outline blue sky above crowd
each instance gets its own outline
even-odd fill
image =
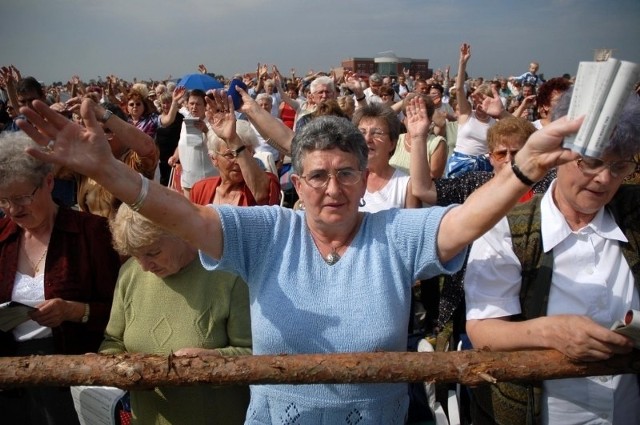
[[[341,0],[242,0],[231,2],[195,0],[166,1],[160,0],[22,0],[18,1],[0,0],[2,6],[0,32],[2,43],[0,65],[14,64],[26,75],[32,75],[45,82],[68,81],[75,73],[85,80],[113,74],[125,79],[163,79],[197,71],[197,64],[204,63],[210,72],[227,76],[256,70],[256,63],[276,64],[286,76],[293,67],[299,76],[310,69],[327,71],[349,57],[375,57],[381,52],[393,51],[398,57],[427,58],[431,68],[436,69],[450,65],[455,75],[460,43],[469,42],[473,49],[468,71],[471,76],[515,75],[526,71],[530,60],[538,61],[546,78],[576,72],[579,61],[592,60],[595,48],[614,48],[614,57],[640,63],[640,0],[438,0]]]

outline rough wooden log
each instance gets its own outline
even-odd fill
[[[443,383],[459,382],[471,386],[485,383],[492,380],[506,381],[538,380],[582,376],[592,376],[640,372],[640,351],[599,362],[575,362],[555,351],[494,352],[471,350],[459,352],[439,353],[356,353],[313,355],[240,356],[236,357],[204,356],[167,357],[143,354],[5,357],[0,359],[0,387],[92,385],[106,385],[129,389],[152,388],[158,386],[183,386],[207,383],[218,385],[263,384],[419,382],[424,381]]]

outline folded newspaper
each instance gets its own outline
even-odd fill
[[[579,153],[584,156],[600,158],[607,145],[622,110],[635,85],[640,79],[640,64],[611,58],[604,62],[580,62],[577,73],[568,115],[571,120],[585,115],[585,119],[578,133],[572,136],[565,138],[563,146]]]
[[[636,310],[629,310],[625,315],[624,319],[615,322],[611,328],[611,330],[623,335],[630,337],[634,342],[636,348],[640,348],[640,311]]]

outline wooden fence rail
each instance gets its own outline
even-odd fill
[[[393,352],[225,357],[217,356],[161,356],[142,354],[100,355],[95,354],[10,357],[0,358],[0,388],[38,386],[105,385],[128,389],[152,388],[158,386],[182,386],[206,383],[218,385],[263,384],[416,382],[425,381],[444,383],[458,382],[472,386],[493,381],[515,381],[552,379],[569,377],[607,375],[640,372],[640,351],[634,350],[631,354],[618,356],[599,362],[576,362],[553,350],[508,352],[470,351],[435,353],[397,353]]]

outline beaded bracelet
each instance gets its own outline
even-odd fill
[[[149,179],[148,179],[140,173],[141,181],[142,185],[139,193],[136,199],[132,204],[128,204],[131,209],[135,212],[139,211],[146,199],[149,191]]]
[[[515,158],[512,158],[511,165],[513,172],[518,179],[524,184],[528,186],[533,186],[536,182],[533,181],[524,174],[519,168],[515,162]]]

